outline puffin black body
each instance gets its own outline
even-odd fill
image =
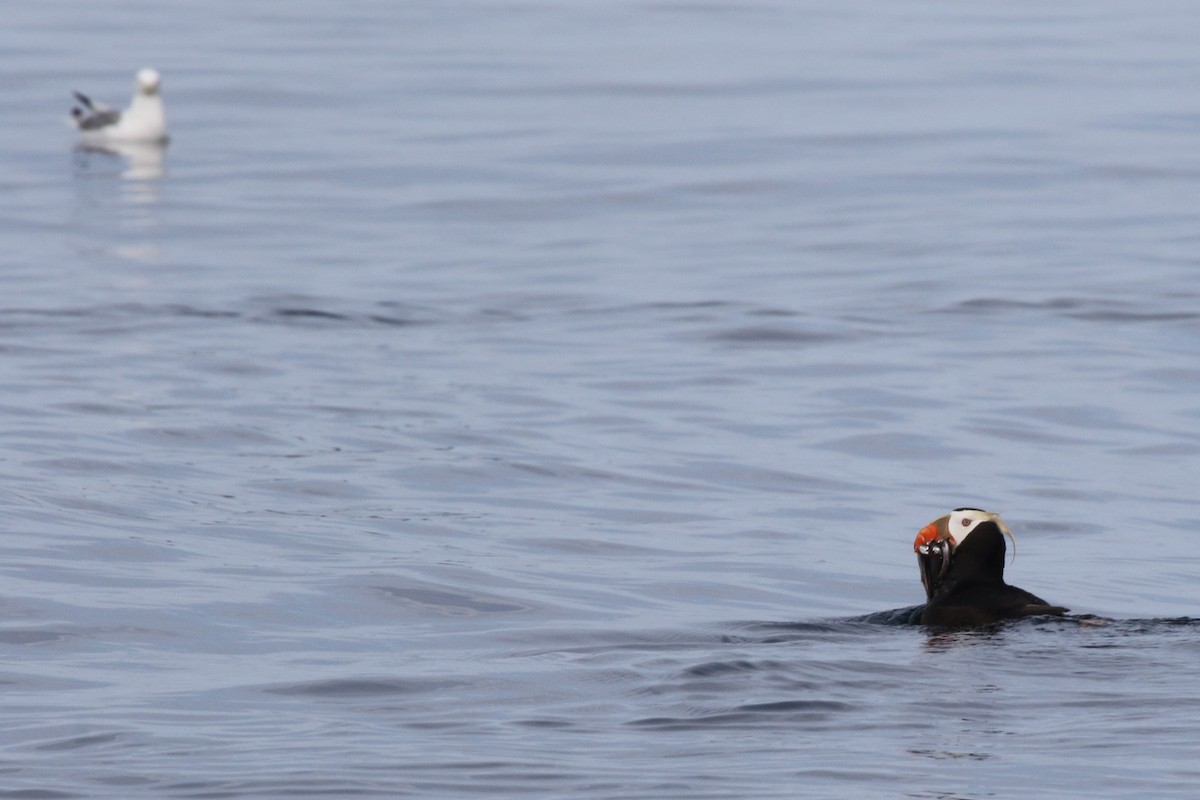
[[[1003,576],[1006,551],[1005,537],[1013,536],[998,515],[978,509],[961,508],[925,526],[918,534],[914,544],[923,583],[926,589],[927,602],[919,617],[920,624],[958,627],[984,625],[1008,619],[1042,615],[1063,615],[1068,609],[1050,604],[1032,593],[1006,583]]]

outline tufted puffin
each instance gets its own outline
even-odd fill
[[[983,625],[1007,619],[1041,615],[1063,615],[1068,609],[1050,604],[1025,590],[1005,583],[1003,575],[1006,550],[1005,537],[1013,538],[1007,526],[997,514],[971,508],[960,508],[922,527],[914,542],[922,580],[927,594],[927,602],[918,621],[925,625],[959,626]]]

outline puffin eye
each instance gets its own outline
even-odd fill
[[[971,524],[971,520],[967,518],[964,517],[961,521],[962,526],[965,527],[969,526]]]

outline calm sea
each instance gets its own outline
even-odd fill
[[[1200,793],[1200,556],[1200,48],[1200,8],[1188,2],[697,2],[62,2],[15,3],[0,30],[0,647],[0,798],[779,798],[1190,798]],[[1003,512],[1020,543],[1008,578],[1081,616],[956,634],[888,623],[878,614],[923,600],[911,539],[931,519],[964,504]],[[142,66],[160,69],[173,139],[166,151],[82,152],[65,124],[74,88],[123,107]]]

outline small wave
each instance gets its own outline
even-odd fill
[[[845,702],[828,700],[787,700],[773,702],[744,704],[725,710],[691,716],[672,717],[668,716],[642,718],[629,722],[632,726],[672,731],[701,730],[716,727],[760,726],[765,719],[776,719],[790,723],[802,723],[827,722],[836,714],[852,711],[856,706]]]
[[[357,677],[349,678],[329,679],[267,687],[261,689],[264,693],[291,696],[330,697],[373,697],[415,694],[438,690],[454,686],[453,682],[442,680],[431,680],[388,678],[372,678]]]

